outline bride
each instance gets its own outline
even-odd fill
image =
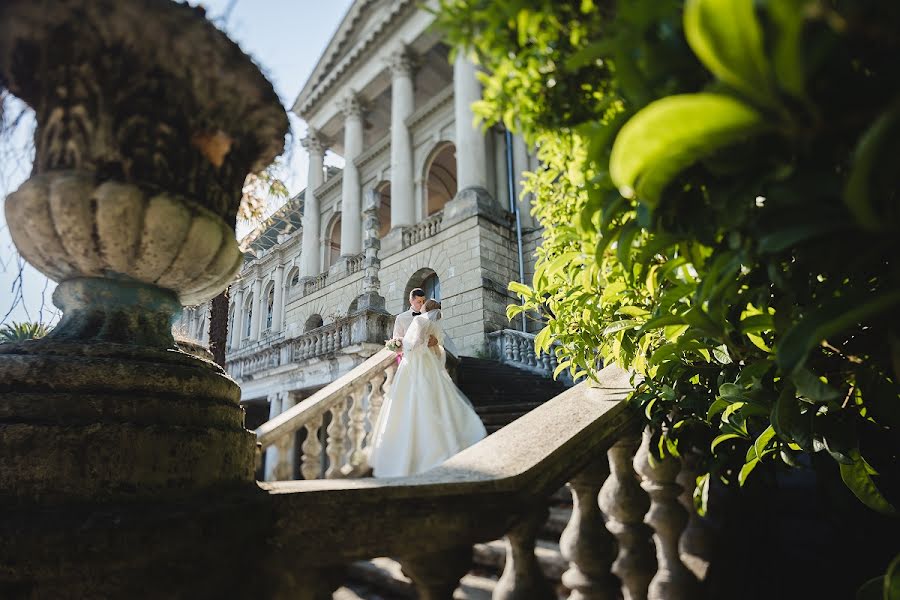
[[[486,436],[485,428],[468,400],[452,381],[445,368],[444,334],[439,321],[441,317],[440,304],[432,299],[425,303],[423,314],[414,318],[402,341],[403,356],[373,431],[373,442],[369,459],[375,477],[407,476],[428,470]],[[429,346],[429,340],[433,337],[438,340],[438,345]]]

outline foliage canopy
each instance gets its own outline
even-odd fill
[[[584,0],[443,0],[439,20],[456,45],[467,48],[485,69],[483,100],[474,107],[486,124],[503,123],[535,146],[542,166],[525,182],[545,231],[532,286],[510,285],[525,303],[508,309],[511,318],[523,310],[539,313],[547,324],[535,340],[538,351],[554,351],[575,377],[594,377],[602,361],[634,370],[637,375],[633,398],[658,433],[658,451],[676,454],[699,450],[709,471],[698,479],[696,500],[704,508],[711,478],[741,486],[760,464],[773,461],[793,467],[815,453],[837,461],[844,483],[870,508],[895,515],[900,499],[897,472],[900,424],[900,332],[895,313],[900,304],[900,211],[896,196],[900,187],[900,73],[894,65],[900,43],[900,4],[870,0],[631,0],[612,4]]]

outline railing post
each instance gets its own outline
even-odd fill
[[[619,596],[619,581],[610,571],[616,556],[616,540],[604,525],[603,515],[600,511],[598,497],[601,487],[610,474],[610,469],[605,456],[592,463],[568,483],[572,496],[573,506],[571,518],[561,535],[559,543],[562,555],[569,563],[570,567],[562,576],[562,583],[572,591],[569,600],[616,600]]]
[[[472,546],[460,546],[453,548],[429,554],[419,554],[406,558],[401,557],[400,562],[404,571],[408,574],[413,581],[420,600],[447,600],[452,598],[461,578],[470,570],[472,559]]]
[[[693,493],[696,486],[697,468],[700,456],[693,452],[688,452],[682,458],[682,466],[676,481],[684,489],[678,500],[689,514],[688,522],[679,540],[679,553],[682,560],[701,582],[706,576],[712,551],[710,529],[708,521],[697,513],[693,499]]]
[[[321,476],[322,445],[318,435],[318,432],[322,422],[321,417],[314,422],[309,422],[304,425],[306,432],[306,438],[301,447],[303,451],[301,462],[301,473],[304,479],[308,480],[317,479]]]
[[[649,493],[651,500],[650,509],[645,518],[645,522],[653,527],[657,559],[657,571],[650,583],[648,594],[649,600],[690,600],[696,598],[698,587],[697,581],[692,572],[686,568],[679,555],[679,537],[687,522],[687,513],[677,500],[682,488],[675,481],[679,468],[679,460],[669,455],[660,460],[654,456],[651,462],[650,448],[652,433],[649,428],[644,431],[641,445],[635,458],[634,466],[643,479],[641,486]]]
[[[492,600],[529,600],[554,599],[556,595],[542,573],[534,551],[537,534],[547,517],[546,506],[528,514],[508,531],[504,540],[506,548],[506,559],[504,569],[492,595]]]
[[[650,581],[656,568],[652,538],[652,529],[642,521],[650,505],[647,493],[640,486],[638,477],[633,468],[633,460],[640,443],[639,435],[627,435],[616,442],[607,452],[611,474],[600,490],[599,505],[607,518],[606,527],[618,540],[619,551],[611,570],[622,582],[623,600],[645,600]]]
[[[332,416],[332,420],[327,429],[328,437],[326,448],[329,464],[325,477],[329,479],[342,477],[342,472],[343,463],[346,453],[346,449],[345,445],[346,431],[344,425],[344,416],[347,406],[346,399],[337,403],[331,412]]]
[[[366,416],[365,401],[365,381],[360,385],[356,385],[350,392],[350,400],[351,404],[348,413],[348,423],[349,453],[347,464],[342,470],[343,476],[354,477],[361,476],[368,468],[367,459],[363,449],[366,431],[365,420]]]

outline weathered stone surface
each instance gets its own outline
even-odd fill
[[[197,304],[213,297],[232,280],[243,259],[233,234],[224,220],[196,203],[181,197],[147,193],[137,186],[114,181],[94,185],[95,174],[84,171],[57,171],[34,176],[8,197],[5,206],[7,220],[13,240],[26,260],[49,277],[61,281],[75,277],[125,279],[158,286],[176,292],[183,304]]]

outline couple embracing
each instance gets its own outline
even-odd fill
[[[396,316],[393,340],[401,340],[393,346],[402,353],[397,371],[375,426],[369,461],[375,477],[407,476],[430,469],[467,447],[484,438],[486,434],[484,426],[468,400],[451,379],[446,369],[448,339],[444,334],[441,324],[441,304],[433,299],[427,300],[424,290],[417,288],[410,293],[411,310]]]

